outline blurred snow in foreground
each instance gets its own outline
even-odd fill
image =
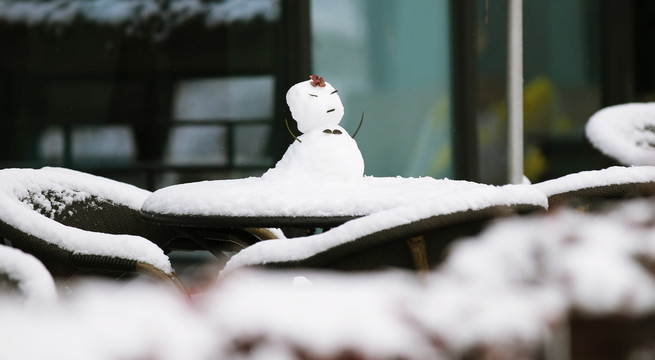
[[[149,283],[110,283],[87,282],[67,284],[70,293],[37,306],[8,296],[0,298],[0,357],[40,359],[217,359],[384,358],[424,359],[454,358],[501,349],[508,358],[534,358],[543,351],[572,316],[647,316],[655,313],[655,283],[652,270],[655,263],[655,204],[647,200],[625,202],[606,213],[592,215],[563,210],[539,216],[501,221],[476,238],[459,241],[452,247],[445,263],[426,278],[399,271],[359,274],[332,273],[300,270],[286,271],[239,270],[222,277],[205,292],[188,299],[182,295]]]

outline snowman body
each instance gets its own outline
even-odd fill
[[[292,143],[276,166],[265,173],[262,177],[269,178],[304,180],[316,179],[340,181],[358,179],[363,178],[364,168],[364,161],[355,141],[344,129],[337,125],[333,127],[332,131],[339,130],[342,134],[327,133],[320,130],[313,130],[300,136],[298,141]]]
[[[293,117],[296,121],[299,129],[303,134],[293,143],[289,147],[280,161],[263,175],[264,178],[273,178],[303,180],[319,179],[340,181],[362,179],[364,172],[364,162],[357,144],[347,131],[338,125],[344,113],[344,109],[336,90],[328,82],[313,80],[319,78],[312,75],[312,80],[299,83],[290,88],[286,97]]]

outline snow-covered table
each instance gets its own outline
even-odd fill
[[[154,192],[142,205],[142,214],[146,220],[187,231],[193,229],[215,229],[223,235],[227,229],[262,228],[282,228],[289,227],[307,229],[334,227],[352,219],[388,209],[432,198],[438,201],[439,196],[469,189],[490,186],[472,182],[430,178],[374,177],[366,176],[355,181],[285,181],[278,179],[255,177],[242,179],[206,181],[170,186]]]

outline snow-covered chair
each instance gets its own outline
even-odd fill
[[[45,301],[46,302],[54,301],[57,297],[56,290],[53,278],[41,262],[33,256],[25,253],[20,250],[5,246],[0,244],[0,295],[8,294],[18,296],[26,301],[35,302]]]
[[[20,249],[37,257],[46,267],[54,277],[69,277],[75,274],[88,274],[119,277],[139,274],[173,283],[177,288],[184,289],[175,274],[168,258],[158,246],[142,236],[145,231],[138,211],[149,192],[124,183],[76,171],[58,168],[0,170],[0,236],[4,238],[5,244]]]
[[[653,358],[651,349],[655,339],[655,205],[651,199],[636,199],[625,201],[602,212],[582,213],[566,208],[545,216],[509,220],[492,225],[479,236],[458,243],[438,271],[445,277],[453,279],[460,288],[471,282],[484,285],[489,289],[510,289],[514,292],[523,288],[546,290],[554,295],[550,305],[560,304],[567,315],[559,318],[565,324],[562,340],[560,351],[570,351],[569,355],[562,353],[560,359],[631,359],[646,354],[644,358]],[[490,301],[486,298],[478,303],[488,305]],[[552,316],[541,317],[552,324]],[[507,320],[513,316],[502,316]]]
[[[547,198],[543,193],[527,185],[506,185],[501,187],[491,186],[477,187],[439,196],[427,197],[423,201],[378,212],[349,221],[326,232],[306,237],[267,240],[252,245],[242,250],[230,259],[222,273],[227,273],[237,268],[247,266],[279,268],[315,268],[345,270],[363,270],[387,268],[412,268],[422,273],[440,262],[448,245],[457,238],[478,233],[489,221],[501,217],[547,209]]]
[[[655,166],[633,166],[629,167],[615,166],[600,170],[583,171],[558,178],[534,184],[535,188],[543,192],[548,197],[550,209],[555,209],[561,206],[566,206],[593,211],[601,208],[609,202],[613,200],[652,196],[655,195]]]
[[[655,165],[655,103],[632,103],[608,107],[600,110],[590,117],[585,128],[587,139],[604,157],[610,163],[628,165]]]

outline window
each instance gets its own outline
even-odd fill
[[[544,180],[583,170],[598,168],[594,155],[584,140],[584,126],[589,117],[603,106],[602,96],[603,90],[601,8],[600,2],[592,0],[556,0],[547,2],[523,1],[523,48],[524,86],[523,90],[524,144],[524,174],[533,182]],[[507,159],[506,148],[506,96],[507,10],[505,1],[478,0],[476,7],[475,37],[477,92],[476,126],[478,141],[478,151],[479,181],[501,184],[507,181],[505,172]]]
[[[391,0],[350,0],[328,1],[314,0],[311,4],[313,70],[338,89],[346,112],[340,124],[352,134],[360,120],[361,112],[365,112],[364,122],[356,140],[365,160],[365,174],[378,176],[415,176],[428,175],[436,177],[452,176],[450,94],[449,5],[447,0],[415,0],[411,1]]]
[[[506,96],[507,8],[504,0],[310,0],[8,0],[0,2],[0,42],[6,47],[0,60],[0,167],[64,166],[103,175],[152,189],[178,182],[259,175],[276,163],[293,140],[283,123],[291,118],[284,97],[289,87],[316,72],[338,88],[346,110],[341,125],[352,133],[364,111],[364,123],[356,139],[366,162],[366,175],[451,177],[499,184],[507,182]],[[590,115],[604,106],[631,101],[652,101],[655,93],[652,19],[655,7],[649,0],[622,2],[586,0],[523,1],[524,57],[524,167],[526,176],[534,182],[600,166],[584,138],[583,127]]]
[[[226,178],[260,174],[274,163],[275,149],[284,147],[285,137],[273,129],[284,113],[278,98],[283,98],[282,88],[288,87],[287,54],[296,51],[283,34],[290,33],[298,17],[282,22],[282,2],[278,0],[175,0],[169,1],[147,0],[14,0],[0,2],[0,41],[7,47],[0,60],[0,95],[1,140],[0,167],[39,167],[45,165],[63,166],[100,174],[152,189],[178,182],[214,178]]]

